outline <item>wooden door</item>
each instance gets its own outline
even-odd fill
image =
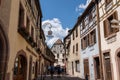
[[[72,75],[74,75],[74,65],[72,61]]]
[[[117,60],[118,64],[117,62],[118,72],[119,72],[118,75],[119,80],[120,78],[120,51],[117,56]]]
[[[105,80],[112,80],[111,69],[110,57],[109,53],[105,53],[104,56],[104,61],[105,73]]]
[[[27,66],[25,65],[27,65],[25,57],[21,56],[18,56],[15,61],[14,66],[14,76],[13,80],[26,80]]]
[[[100,66],[99,57],[95,57],[97,58],[94,58],[94,63],[95,67],[94,65],[95,69],[95,78],[96,80],[100,79]]]
[[[84,62],[84,74],[85,78],[87,74],[88,77],[88,80],[89,80],[89,63],[88,59],[85,59]]]
[[[32,56],[30,56],[29,65],[29,80],[31,80],[32,70]]]

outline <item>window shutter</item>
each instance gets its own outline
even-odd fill
[[[90,45],[89,40],[89,33],[87,36],[87,41],[88,47]]]
[[[89,45],[93,44],[92,43],[91,40],[92,36],[91,38],[91,32],[89,35]]]
[[[81,39],[81,49],[83,49],[83,39]]]
[[[94,30],[94,43],[96,43],[96,30]]]
[[[110,21],[106,20],[104,22],[104,37],[107,37],[109,34],[109,22]]]
[[[118,19],[118,14],[116,10],[113,15],[113,19],[119,20]],[[114,32],[118,32],[119,30],[119,28],[114,28],[113,30]],[[118,24],[117,24],[115,25],[120,25]]]

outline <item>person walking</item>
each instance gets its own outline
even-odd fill
[[[56,77],[60,78],[61,70],[61,68],[59,67],[57,67],[57,74],[58,76]]]
[[[52,65],[51,64],[50,69],[51,79],[53,79],[54,70],[54,66]]]

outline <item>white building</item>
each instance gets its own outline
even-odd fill
[[[79,19],[80,34],[81,48],[81,49],[79,53],[81,53],[80,60],[80,70],[81,74],[80,76],[81,78],[85,78],[86,75],[88,75],[89,80],[93,80],[100,79],[100,67],[99,52],[98,37],[97,19],[96,12],[96,7],[94,2],[93,4],[92,0],[90,3],[83,13],[78,19]]]
[[[51,49],[51,50],[55,56],[55,61],[54,66],[61,65],[59,66],[63,67],[65,66],[64,62],[64,58],[65,54],[64,45],[63,43],[59,38],[53,45]]]
[[[120,80],[120,31],[118,26],[118,28],[112,27],[111,21],[114,19],[119,20],[120,20],[120,0],[101,0],[98,5],[99,15],[100,25],[101,41],[102,59],[103,75],[104,80]],[[114,25],[119,25],[120,23],[118,23]]]

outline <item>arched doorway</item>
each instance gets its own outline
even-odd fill
[[[16,57],[14,65],[14,69],[13,76],[14,74],[13,79],[14,80],[26,80],[27,72],[27,61],[26,57],[22,56],[24,55],[20,55]]]
[[[3,26],[1,26],[1,24],[0,24],[0,80],[5,80],[5,76],[8,76],[6,75],[6,70],[7,70],[7,62],[8,62],[8,56],[10,55],[8,53],[9,50],[8,50],[8,47],[9,47],[8,40],[7,36],[5,34],[4,30],[3,30]],[[1,23],[1,22],[0,22]]]
[[[117,55],[117,60],[118,72],[119,80],[120,78],[120,51]]]

